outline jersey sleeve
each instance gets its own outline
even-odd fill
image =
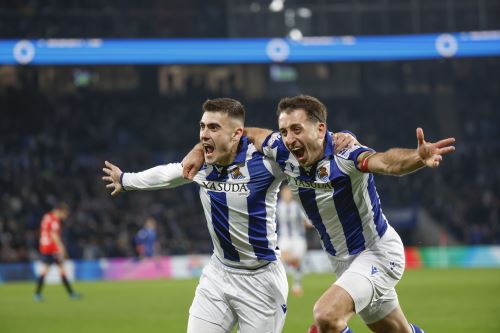
[[[265,139],[262,145],[262,150],[264,155],[272,159],[282,166],[283,166],[288,158],[290,153],[286,147],[283,141],[281,134],[278,132],[273,132]]]
[[[182,165],[178,162],[169,164],[158,166],[152,168],[141,172],[133,173],[123,173],[121,179],[122,187],[126,190],[155,190],[172,188],[192,182],[183,178],[182,173]]]
[[[350,174],[354,172],[361,172],[358,167],[358,159],[359,155],[365,152],[375,153],[375,150],[366,146],[360,145],[355,145],[350,148],[344,149],[336,154],[339,167],[340,167],[341,171],[347,174]]]

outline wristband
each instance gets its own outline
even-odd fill
[[[372,155],[365,156],[362,160],[360,164],[359,169],[362,172],[367,173],[369,172],[368,167],[368,162],[369,158],[374,154],[370,154]]]
[[[126,190],[123,184],[123,179],[125,172],[122,172],[122,174],[120,176],[119,182],[122,187],[122,190],[125,191],[126,191]]]

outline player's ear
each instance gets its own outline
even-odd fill
[[[239,143],[239,139],[240,140],[242,136],[244,131],[243,128],[239,127],[237,128],[236,128],[233,134],[233,139],[234,141],[238,141]]]
[[[325,135],[326,133],[326,124],[322,122],[319,122],[317,126],[318,130],[319,133],[321,137]]]

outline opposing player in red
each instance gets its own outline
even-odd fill
[[[40,233],[39,248],[42,258],[43,266],[37,281],[37,285],[34,297],[35,301],[42,301],[43,299],[41,292],[44,284],[45,277],[49,269],[51,264],[56,263],[59,269],[62,281],[71,299],[79,299],[80,295],[73,290],[66,276],[63,265],[65,256],[67,256],[65,248],[61,238],[61,224],[69,215],[70,211],[69,206],[65,203],[59,203],[55,208],[44,215],[41,222]]]

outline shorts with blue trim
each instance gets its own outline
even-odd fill
[[[335,273],[337,277],[335,284],[347,291],[354,301],[355,310],[360,316],[366,324],[374,323],[384,318],[394,310],[399,304],[398,298],[395,287],[402,277],[404,272],[405,264],[404,248],[401,239],[395,230],[390,226],[380,240],[370,247],[362,252],[345,261],[337,260],[333,257],[329,257]]]

